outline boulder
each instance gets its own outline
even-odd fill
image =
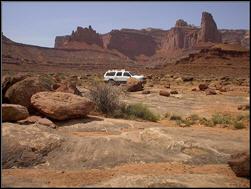
[[[236,175],[236,176],[241,177],[248,177],[249,179],[250,173],[250,153],[246,152],[240,152],[242,153],[238,153],[231,155],[231,159],[228,162],[229,165]]]
[[[59,84],[60,86],[58,87],[54,85],[54,88],[57,87],[55,90],[55,91],[60,92],[70,93],[75,94],[81,96],[82,96],[81,92],[77,89],[76,84],[69,82],[65,82],[61,84]]]
[[[8,99],[10,103],[15,104],[19,104],[24,106],[27,107],[29,111],[31,110],[31,106],[30,99],[32,95],[38,92],[45,91],[50,91],[51,89],[51,87],[54,83],[47,78],[41,77],[29,77],[25,79],[16,83],[9,88],[6,92],[5,97]]]
[[[94,109],[94,103],[92,102],[87,98],[78,96],[70,93],[58,92],[41,92],[34,94],[31,98],[31,103],[34,108],[47,117],[57,120],[64,120],[74,118],[78,118],[85,117],[90,111]]]
[[[198,85],[200,86],[198,86],[201,91],[203,91],[207,89],[208,88],[208,84],[204,83],[200,84]]]
[[[43,118],[39,116],[30,116],[25,119],[18,121],[18,123],[27,125],[28,124],[32,124],[37,123],[41,125],[47,126],[52,128],[56,128],[56,125],[50,120],[46,118]]]
[[[58,135],[51,133],[50,128],[41,127],[41,128],[34,125],[29,125],[23,126],[18,124],[8,123],[3,123],[2,128],[2,165],[4,169],[15,167],[30,167],[45,162],[45,158],[47,154],[61,145],[63,138]]]
[[[159,95],[169,97],[170,95],[169,91],[164,90],[160,90]]]
[[[197,91],[197,88],[192,88],[192,91]]]
[[[9,99],[5,98],[5,94],[9,87],[16,83],[17,82],[22,80],[28,77],[28,75],[16,74],[18,75],[7,75],[3,76],[1,83],[2,91],[3,102],[8,102],[8,100]]]
[[[217,94],[215,90],[213,89],[208,88],[208,90],[207,88],[205,92],[206,94],[207,95],[216,95]]]
[[[4,122],[7,121],[16,121],[27,118],[29,116],[29,112],[28,112],[27,108],[21,105],[13,104],[2,104],[2,119]]]
[[[138,80],[134,78],[130,78],[127,80],[126,87],[128,92],[132,92],[141,91],[143,90],[143,82]]]

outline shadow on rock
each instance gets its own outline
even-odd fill
[[[96,117],[86,116],[85,118],[75,119],[71,119],[63,121],[57,121],[56,123],[58,127],[70,126],[76,124],[83,124],[94,121],[103,121],[104,119]]]

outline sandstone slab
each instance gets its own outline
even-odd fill
[[[57,120],[62,120],[74,118],[78,118],[85,117],[90,111],[94,109],[94,103],[92,102],[88,99],[87,98],[78,96],[70,93],[56,92],[41,92],[34,94],[31,98],[31,103],[34,108],[44,115],[50,118]]]

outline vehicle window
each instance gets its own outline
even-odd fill
[[[124,72],[123,76],[131,77],[129,76],[131,76],[128,72]]]
[[[106,76],[114,76],[115,74],[115,72],[110,72],[106,73]]]
[[[131,76],[134,76],[135,74],[136,73],[130,72]]]
[[[117,72],[116,76],[122,76],[122,72]]]

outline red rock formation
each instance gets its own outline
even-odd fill
[[[198,29],[194,27],[187,26],[185,27],[180,26],[178,27],[174,27],[172,28],[167,32],[165,37],[162,42],[162,48],[167,50],[171,50],[187,48],[191,48],[197,43]]]
[[[216,43],[221,42],[221,35],[219,31],[218,32],[216,24],[213,19],[213,18],[210,13],[204,12],[202,14],[201,24],[201,28],[200,29],[187,24],[185,21],[180,19],[176,21],[176,23],[175,27],[170,29],[166,34],[165,38],[163,40],[162,44],[163,44],[162,48],[166,50],[184,49],[188,49],[192,48],[200,43],[204,43],[209,42]]]
[[[206,12],[203,12],[202,14],[201,25],[201,29],[199,33],[199,39],[197,39],[201,42],[217,42],[215,43],[221,42],[221,35],[217,28],[217,26],[211,14]]]

